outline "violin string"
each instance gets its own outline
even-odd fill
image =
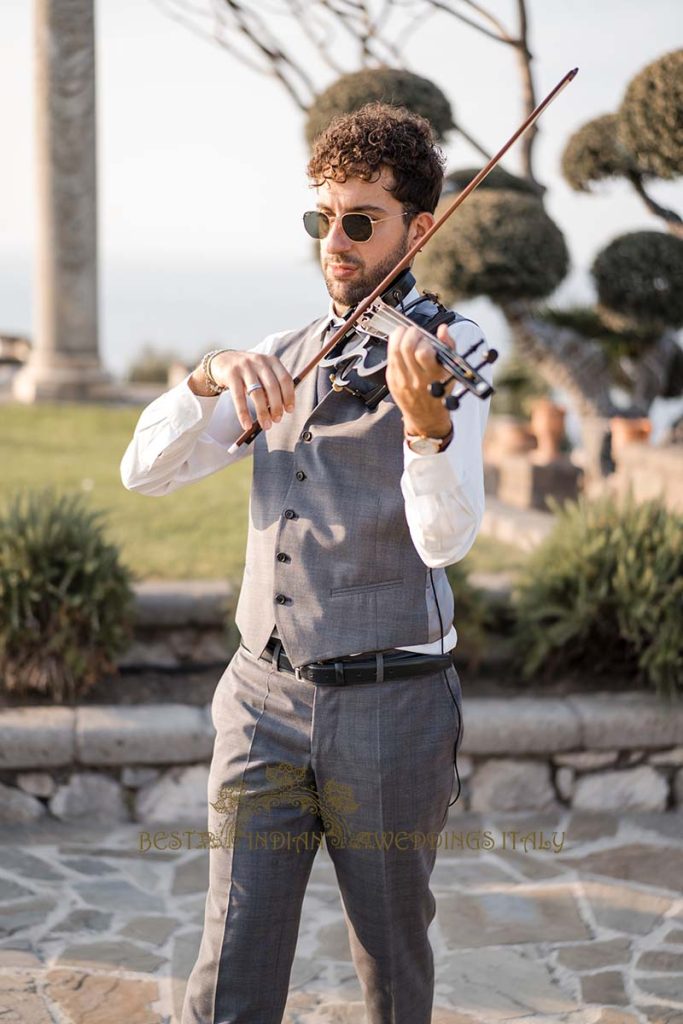
[[[420,327],[408,318],[389,307],[373,313],[371,322],[376,322],[378,326],[382,327],[382,320],[389,325],[390,329],[396,326],[413,326],[426,338],[442,358],[443,365],[460,379],[468,373],[472,373],[471,366],[464,369],[458,360],[463,358],[459,356],[442,341]],[[461,381],[463,385],[467,383],[466,379]],[[474,380],[474,373],[470,379]]]
[[[474,367],[466,361],[468,356],[477,349],[484,339],[471,346],[465,354],[461,356],[433,335],[413,323],[405,317],[390,308],[386,310],[382,309],[378,315],[380,320],[387,312],[389,323],[402,324],[406,326],[416,326],[421,333],[443,357],[442,362],[451,372],[453,376],[469,390],[476,391],[476,386],[485,383],[479,372],[483,366],[489,361],[485,358],[479,366]]]
[[[390,326],[413,326],[431,343],[435,350],[442,354],[452,358],[455,353],[445,343],[416,324],[407,317],[387,306],[387,309],[383,309],[378,312],[373,314],[372,319],[380,322],[383,318],[389,322]]]
[[[436,341],[425,332],[420,331],[441,357],[442,364],[448,369],[462,375],[466,372],[453,357],[452,351],[437,339]],[[389,323],[390,330],[395,326],[402,325],[402,321],[395,320]]]

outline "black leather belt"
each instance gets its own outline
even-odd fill
[[[275,663],[278,670],[288,672],[317,685],[347,685],[387,681],[393,679],[412,678],[435,672],[453,666],[452,653],[432,655],[393,649],[368,655],[364,654],[308,664],[295,669],[285,654],[280,639],[271,637],[260,657],[264,660]]]

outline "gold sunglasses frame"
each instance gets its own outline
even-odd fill
[[[374,234],[374,225],[385,221],[402,217],[415,215],[413,211],[408,210],[401,213],[381,218],[373,218],[368,214],[360,212],[355,213],[351,211],[341,215],[340,219],[342,224],[342,228],[348,239],[356,244],[363,244],[370,241]],[[331,225],[331,221],[338,218],[334,215],[330,215],[320,210],[310,210],[303,213],[304,225],[308,235],[316,240],[323,240],[329,233]],[[358,216],[367,218],[371,225],[371,233],[367,239],[357,240],[352,238],[348,233],[344,227],[344,218],[348,216]],[[314,214],[327,220],[328,226],[326,233],[319,236],[311,235],[306,226],[306,217],[310,214]]]

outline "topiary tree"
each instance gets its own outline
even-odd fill
[[[540,351],[540,362],[556,373],[552,355],[562,355],[557,383],[567,387],[568,376],[580,385],[571,391],[582,425],[584,441],[592,462],[593,483],[615,466],[606,452],[610,416],[647,416],[656,397],[677,397],[683,388],[683,354],[674,331],[683,324],[683,240],[667,233],[645,231],[625,234],[615,239],[596,256],[591,269],[599,301],[594,306],[560,310],[549,308],[526,311],[518,317],[516,336],[529,355]],[[616,386],[630,398],[628,404],[616,407],[611,396]]]
[[[670,180],[683,173],[683,48],[664,55],[648,65],[629,83],[618,114],[618,134],[620,142],[633,157],[644,173]]]
[[[105,540],[98,513],[83,507],[81,495],[57,496],[49,490],[29,493],[14,499],[0,518],[0,677],[6,690],[18,693],[40,692],[59,702],[73,700],[87,691],[105,672],[116,671],[115,657],[126,649],[132,626],[132,574],[121,564],[117,548]]]
[[[683,240],[657,231],[640,231],[620,235],[600,252],[593,263],[592,272],[596,285],[603,320],[615,329],[640,334],[645,338],[651,340],[668,328],[677,328],[683,325]]]
[[[388,68],[365,69],[342,76],[317,96],[309,108],[305,129],[306,138],[310,146],[316,136],[324,130],[335,116],[353,112],[369,102],[378,101],[397,106],[402,106],[424,117],[431,123],[437,139],[441,140],[455,127],[450,103],[442,91],[429,80],[405,70]]]
[[[653,177],[670,180],[683,173],[683,49],[659,57],[631,79],[618,112],[604,115],[588,122],[569,138],[562,156],[561,164],[563,177],[574,190],[588,192],[594,183],[605,179],[622,178],[627,179],[652,214],[664,220],[669,231],[677,235],[683,235],[683,221],[678,213],[659,204],[646,190],[644,182]]]
[[[536,363],[545,377],[569,392],[581,423],[589,490],[599,490],[602,478],[615,468],[610,453],[610,417],[647,416],[654,399],[678,397],[683,390],[683,353],[673,330],[683,322],[683,241],[661,232],[639,232],[621,236],[596,256],[592,269],[599,301],[593,306],[567,309],[523,308],[519,302],[506,310],[519,350]],[[613,388],[619,387],[623,397],[618,407],[613,400]]]
[[[498,164],[483,180],[478,187],[476,191],[494,189],[518,192],[539,197],[545,192],[544,187],[526,178],[520,177],[510,173]],[[445,176],[443,194],[445,196],[462,191],[482,168],[476,167],[467,167],[454,170]]]
[[[629,84],[620,112],[592,119],[569,138],[562,157],[563,176],[576,191],[590,192],[596,182],[622,176],[629,180],[651,211],[665,220],[670,233],[647,231],[621,236],[599,253],[591,267],[599,299],[593,308],[566,310],[540,307],[521,291],[514,299],[499,298],[520,354],[534,363],[548,381],[568,392],[582,425],[587,482],[590,488],[614,467],[608,454],[610,416],[647,415],[654,398],[675,396],[683,383],[683,357],[673,331],[683,323],[683,264],[680,216],[656,203],[646,192],[643,182],[653,174],[669,178],[681,173],[683,162],[683,50],[654,61]],[[616,407],[612,398],[615,385],[630,393],[630,405]],[[644,138],[638,142],[637,134],[643,124]]]
[[[610,178],[625,175],[635,167],[631,154],[620,144],[617,133],[618,117],[614,114],[606,114],[589,121],[571,136],[566,144],[561,159],[562,174],[567,182],[575,191],[590,192],[593,183]]]
[[[541,200],[531,193],[491,188],[474,191],[455,217],[447,222],[415,263],[421,281],[437,291],[447,303],[485,295],[499,306],[508,324],[518,357],[541,376],[551,388],[565,389],[581,422],[585,455],[584,470],[589,480],[601,479],[605,468],[602,454],[606,419],[614,412],[610,395],[611,365],[607,352],[597,343],[589,344],[583,336],[538,316],[539,301],[551,294],[563,280],[569,265],[568,251],[561,231],[548,215]]]
[[[443,300],[450,304],[463,298],[485,295],[499,304],[521,299],[536,299],[546,296],[556,288],[567,272],[569,259],[566,245],[561,231],[548,215],[539,199],[522,192],[490,188],[472,193],[457,215],[448,220],[415,263],[422,281],[440,293]]]

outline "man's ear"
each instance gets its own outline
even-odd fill
[[[435,221],[435,217],[430,213],[426,211],[421,211],[413,218],[410,224],[409,241],[411,248],[419,239],[423,237]]]

